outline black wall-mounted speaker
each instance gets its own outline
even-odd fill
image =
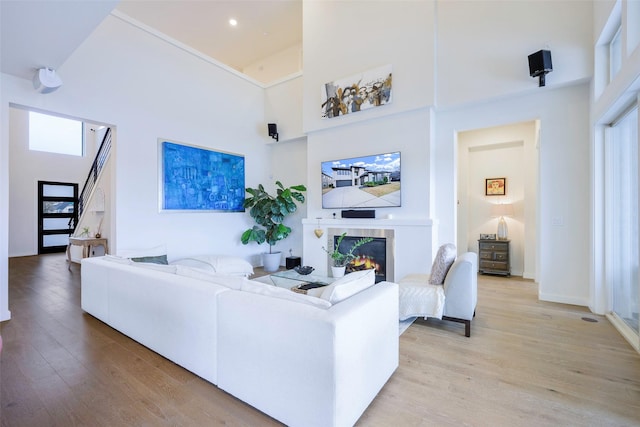
[[[273,123],[268,123],[268,135],[277,141],[279,140],[279,137],[277,129],[277,124]]]
[[[548,50],[541,50],[528,56],[529,68],[531,77],[536,77],[541,74],[551,72],[553,69],[552,65],[551,52]]]
[[[277,125],[274,123],[267,123],[267,127],[269,131],[269,136],[277,141],[278,139],[278,125]]]
[[[341,217],[344,218],[375,218],[375,210],[345,210],[341,211]]]

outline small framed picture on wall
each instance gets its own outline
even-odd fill
[[[485,196],[502,196],[506,195],[506,178],[489,178],[485,180]]]

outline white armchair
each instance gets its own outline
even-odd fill
[[[459,255],[447,270],[443,285],[429,283],[430,274],[410,274],[399,281],[400,315],[400,321],[412,317],[435,317],[441,319],[465,324],[465,336],[470,338],[471,322],[474,318],[477,301],[477,254],[470,252]]]

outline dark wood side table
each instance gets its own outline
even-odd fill
[[[487,240],[479,239],[479,272],[483,274],[493,274],[510,276],[510,240]]]

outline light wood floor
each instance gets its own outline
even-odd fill
[[[640,357],[603,317],[593,315],[585,308],[537,301],[537,287],[533,282],[480,275],[478,307],[470,338],[464,338],[462,325],[432,320],[415,322],[400,338],[400,367],[357,423],[361,426],[640,426]],[[2,324],[4,347],[0,361],[0,426],[197,426],[212,425],[267,426],[279,423],[101,323],[80,309],[80,268],[75,263],[68,272],[63,254],[9,259],[11,320]],[[589,323],[582,317],[598,320]]]

